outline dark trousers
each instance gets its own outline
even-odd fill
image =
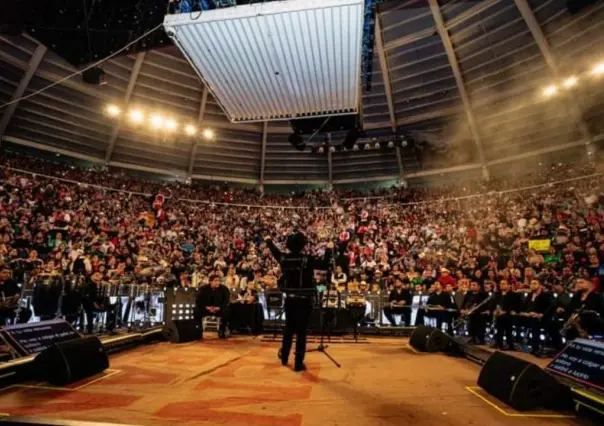
[[[479,343],[484,344],[486,331],[486,327],[487,315],[480,313],[475,313],[470,316],[468,322],[468,332],[472,339]]]
[[[541,319],[530,317],[519,316],[517,319],[517,328],[521,327],[525,329],[525,333],[531,333],[530,344],[533,352],[534,351],[538,350],[542,343],[540,339],[541,332],[542,328],[546,330],[548,329],[548,322],[545,317],[541,318]]]
[[[556,350],[560,351],[563,347],[561,331],[562,325],[568,320],[568,315],[555,315],[549,323],[547,329],[549,335],[552,343]]]
[[[285,308],[286,322],[283,337],[281,352],[282,359],[287,359],[291,350],[294,333],[296,337],[295,361],[297,365],[302,364],[304,360],[306,349],[306,340],[308,324],[312,310],[312,299],[301,297],[287,297],[285,301]]]
[[[515,320],[515,317],[509,314],[505,314],[497,316],[496,321],[496,335],[495,340],[497,345],[501,347],[503,346],[503,339],[505,334],[506,341],[509,346],[513,346],[514,341],[513,332],[513,328]]]
[[[92,334],[93,330],[94,321],[95,313],[106,313],[105,330],[110,332],[114,331],[116,324],[116,304],[110,304],[108,298],[103,304],[101,309],[96,308],[92,302],[83,302],[83,317],[85,314],[86,322],[86,327],[88,334]],[[82,318],[80,318],[80,324],[84,324]]]
[[[229,322],[230,314],[230,310],[228,306],[215,313],[211,313],[204,308],[203,309],[199,320],[203,320],[204,317],[216,317],[221,319],[218,332],[221,333],[225,333]]]
[[[395,320],[394,315],[402,315],[402,322],[405,326],[409,326],[411,319],[411,307],[384,307],[384,315],[390,323],[391,325],[395,326],[397,325]]]
[[[449,311],[441,310],[427,310],[424,315],[429,318],[433,318],[437,321],[437,329],[442,330],[443,323],[447,323],[447,332],[452,335],[452,325],[453,317],[454,313]]]

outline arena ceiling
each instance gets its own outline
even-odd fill
[[[549,152],[588,152],[602,140],[604,117],[603,80],[589,71],[604,58],[604,1],[597,1],[577,12],[570,13],[565,0],[519,0],[449,1],[384,1],[378,8],[370,92],[362,88],[361,121],[368,138],[388,137],[393,131],[413,137],[416,142],[426,142],[420,155],[414,150],[373,150],[333,153],[330,157],[295,150],[287,140],[292,131],[287,121],[239,124],[230,122],[179,51],[162,37],[157,48],[114,58],[105,63],[106,84],[100,87],[83,84],[79,75],[41,93],[0,110],[2,143],[52,151],[118,167],[125,167],[208,180],[233,181],[252,183],[344,182],[418,177],[450,170],[479,173],[483,164],[493,169],[514,159]],[[19,36],[0,34],[0,105],[34,92],[71,74],[76,68],[56,54],[57,46],[40,44],[32,30]],[[215,131],[215,140],[209,141],[182,136],[164,137],[148,128],[121,125],[103,113],[108,104],[127,104],[170,112],[180,119]],[[578,76],[578,84],[568,90],[562,86],[568,76]],[[543,89],[557,83],[559,91],[546,100]],[[345,135],[336,133],[331,138],[337,144]]]

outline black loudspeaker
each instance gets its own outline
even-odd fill
[[[533,410],[540,408],[562,409],[566,408],[568,388],[560,383],[556,379],[534,364],[501,352],[494,352],[482,368],[478,380],[478,385],[488,393],[515,409],[520,411]]]
[[[93,67],[82,72],[82,76],[83,82],[87,84],[100,86],[106,83],[104,79],[105,73],[103,69],[97,67]]]
[[[596,3],[598,1],[596,0],[567,0],[566,2],[567,8],[570,14],[573,15],[580,13],[582,10]]]
[[[75,382],[102,372],[109,367],[109,360],[106,352],[99,338],[95,336],[88,336],[53,345],[37,355],[35,362],[38,373],[40,379],[44,380],[55,386],[63,386]]]
[[[164,326],[163,334],[168,341],[172,343],[184,343],[202,339],[202,330],[201,321],[193,319],[189,319],[187,320],[175,320],[168,323]]]
[[[422,325],[418,325],[414,330],[410,338],[409,343],[412,347],[419,351],[426,352],[433,352],[448,351],[449,346],[454,344],[451,337],[436,328]]]

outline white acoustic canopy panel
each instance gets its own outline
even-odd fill
[[[291,0],[259,3],[205,11],[165,16],[165,30],[186,57],[232,122],[247,122],[351,114],[358,112],[358,88],[360,76],[363,22],[363,0]]]

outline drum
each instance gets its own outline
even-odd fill
[[[33,306],[35,315],[40,317],[43,320],[53,318],[56,316],[59,310],[59,303],[63,289],[62,276],[51,274],[40,274],[33,278],[34,284],[33,290],[32,305]]]
[[[77,316],[81,309],[85,290],[86,280],[85,276],[81,275],[69,275],[64,278],[64,292],[61,304],[61,313],[67,318],[73,317]]]

